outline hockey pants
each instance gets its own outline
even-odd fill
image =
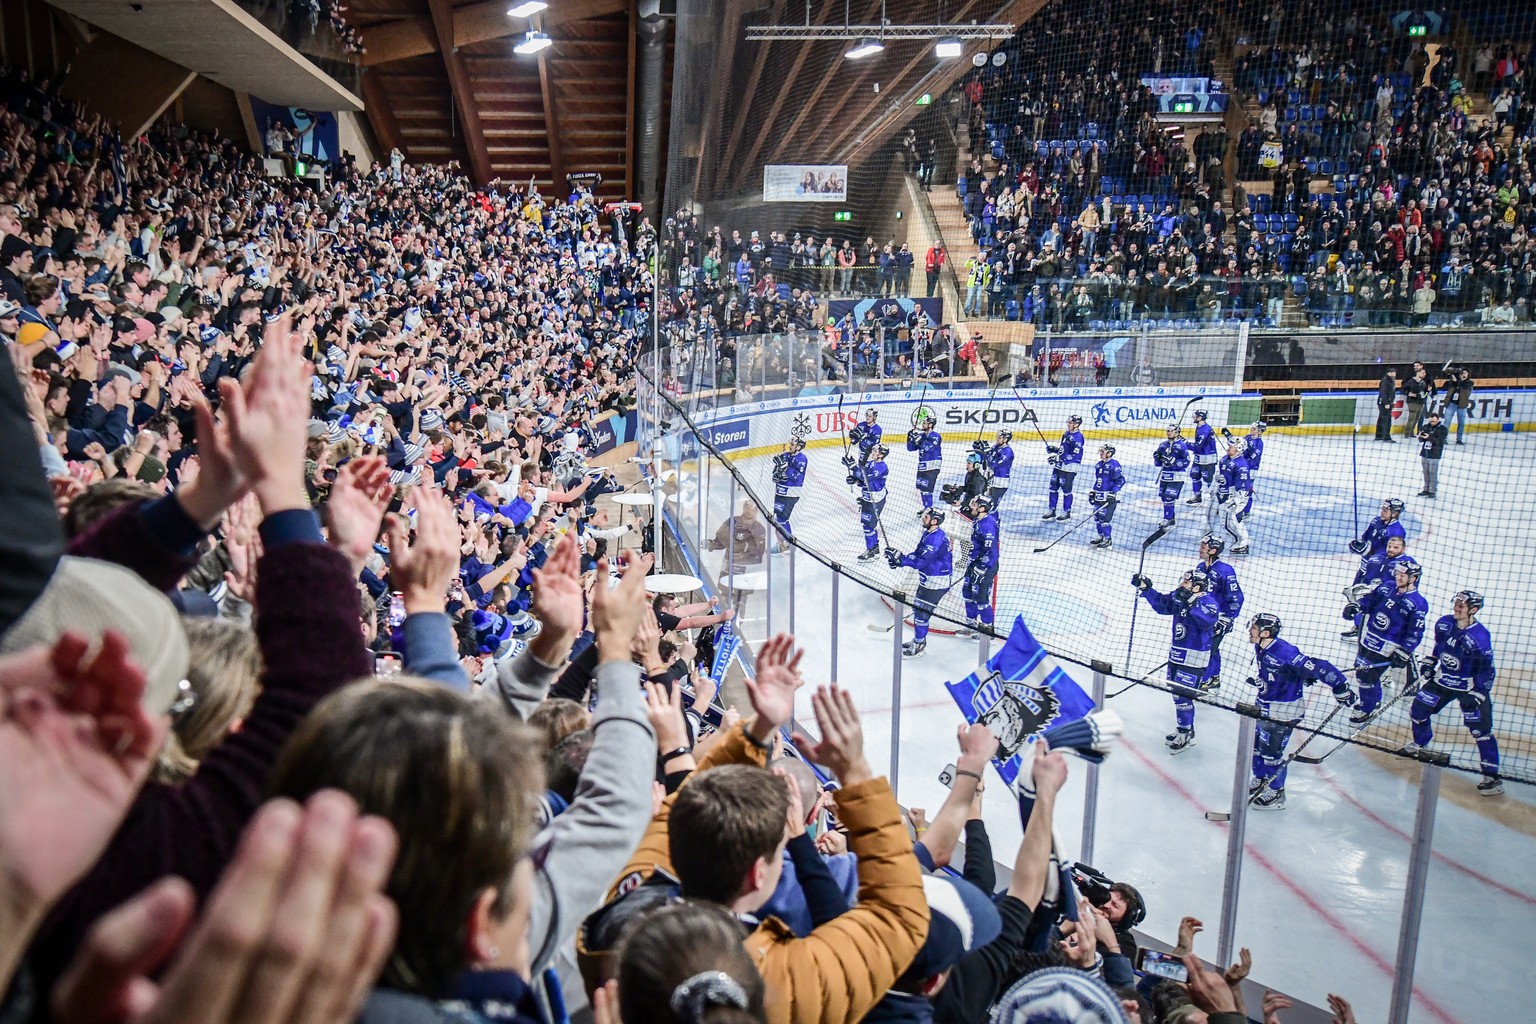
[[[1076,471],[1057,467],[1052,470],[1049,487],[1049,510],[1055,513],[1058,503],[1058,495],[1061,494],[1062,509],[1063,513],[1071,513],[1074,498],[1073,491],[1075,483]]]
[[[1492,703],[1490,694],[1480,690],[1456,690],[1442,686],[1437,682],[1428,682],[1416,695],[1410,711],[1414,743],[1422,746],[1427,745],[1433,737],[1431,718],[1453,700],[1460,704],[1464,723],[1476,742],[1482,771],[1486,776],[1497,773],[1500,758],[1497,742],[1492,732]]]

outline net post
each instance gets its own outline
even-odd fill
[[[789,553],[789,575],[788,585],[789,593],[789,605],[788,628],[789,633],[793,635],[796,631],[796,569],[797,549],[796,545],[791,545]]]
[[[838,680],[839,597],[841,573],[840,568],[834,564],[832,568],[830,601],[831,599],[830,668],[829,681],[835,684]]]
[[[902,652],[904,616],[904,595],[900,592],[894,592],[892,640],[892,693],[889,778],[892,792],[897,794],[899,761],[903,656]]]
[[[1435,760],[1426,759],[1422,768],[1395,965],[1388,1017],[1389,1024],[1407,1024],[1411,1008],[1413,983],[1428,875],[1432,853],[1432,844],[1443,766]]]
[[[1100,765],[1089,762],[1086,767],[1082,835],[1079,858],[1082,863],[1093,863],[1095,847]],[[1113,670],[1108,663],[1093,661],[1092,666],[1092,698],[1095,708],[1102,708],[1105,700],[1107,674]]]
[[[1234,770],[1227,848],[1224,869],[1220,925],[1219,929],[1217,963],[1230,964],[1235,944],[1244,842],[1249,806],[1247,787],[1255,735],[1257,707],[1239,704],[1239,735]]]
[[[1233,385],[1235,391],[1241,393],[1243,386],[1251,325],[1247,319],[1239,321]]]

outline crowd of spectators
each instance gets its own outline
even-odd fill
[[[317,44],[331,42],[345,54],[360,55],[366,52],[361,32],[351,25],[347,17],[348,8],[337,0],[241,0],[241,4],[259,17],[269,19],[278,31],[306,50]]]
[[[1147,910],[1135,886],[1087,874],[1074,888],[1053,851],[1052,815],[1069,767],[1061,752],[1035,747],[1016,788],[1024,832],[1006,883],[996,879],[979,800],[996,739],[983,725],[960,729],[956,781],[944,806],[913,828],[865,757],[859,714],[846,690],[819,686],[811,700],[820,738],[788,734],[803,676],[793,636],[760,645],[742,711],[718,708],[709,647],[731,614],[646,593],[652,560],[594,508],[614,479],[586,465],[593,421],[634,401],[636,358],[652,314],[654,234],[603,229],[592,196],[470,184],[454,167],[338,167],[323,191],[259,173],[259,158],[215,137],[167,126],[130,141],[14,73],[0,75],[0,246],[5,256],[0,375],[0,691],[0,972],[6,1020],[103,1021],[638,1022],[1070,1021],[1240,1024],[1247,959],[1218,974],[1193,955],[1195,920],[1179,930],[1188,984],[1135,975],[1133,929]],[[1272,1024],[1288,1003],[1272,995],[1257,1010]]]
[[[1090,18],[1047,11],[1022,28],[1015,48],[1026,59],[974,71],[965,85],[973,158],[957,182],[978,254],[963,261],[964,312],[970,316],[1007,317],[1068,330],[1125,326],[1148,319],[1184,325],[1248,319],[1279,326],[1289,297],[1311,326],[1507,325],[1531,320],[1536,311],[1536,186],[1531,167],[1536,55],[1514,41],[1480,44],[1470,63],[1448,39],[1430,48],[1375,17],[1325,4],[1245,8],[1260,21],[1236,49],[1236,99],[1256,104],[1257,115],[1235,139],[1217,124],[1184,139],[1157,124],[1138,76],[1151,71],[1143,52],[1104,68],[1136,17],[1123,4]],[[1198,53],[1210,51],[1215,33],[1198,14],[1165,22],[1204,24]]]

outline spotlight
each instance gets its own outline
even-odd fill
[[[536,31],[530,31],[522,40],[515,45],[514,50],[517,54],[527,55],[536,54],[552,45],[552,39],[547,34]]]
[[[546,9],[549,4],[543,0],[522,0],[507,10],[508,16],[516,18],[527,18]]]
[[[937,40],[935,47],[935,56],[942,59],[955,58],[961,56],[963,52],[963,44],[960,39],[953,37]]]
[[[885,48],[883,43],[876,38],[866,37],[857,42],[854,47],[845,52],[845,57],[856,60],[882,52]]]

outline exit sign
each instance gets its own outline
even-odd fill
[[[834,221],[839,222],[844,222],[851,221],[852,214],[851,211],[836,211],[834,215]]]
[[[932,97],[930,93],[924,93],[915,100],[915,105],[920,106],[924,106],[931,105],[932,101]]]
[[[1421,24],[1409,26],[1407,34],[1411,37],[1423,37],[1427,35],[1427,26]]]
[[[1194,113],[1194,103],[1191,101],[1176,101],[1171,106],[1171,112],[1176,113]]]

